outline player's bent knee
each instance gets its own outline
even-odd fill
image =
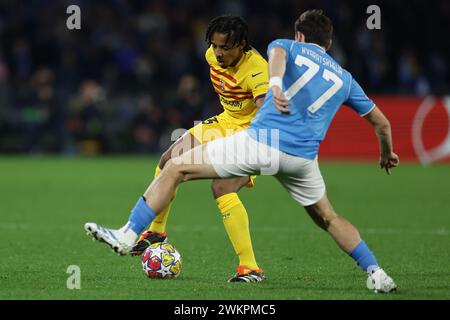
[[[158,165],[160,169],[163,169],[166,164],[171,158],[171,149],[173,148],[170,148],[167,150],[162,154]]]
[[[177,158],[172,159],[172,158],[165,163],[164,172],[169,175],[174,177],[178,182],[182,182],[186,180],[186,175],[185,171],[183,167],[185,165],[180,161],[176,161],[181,159]]]
[[[216,199],[224,195],[232,192],[230,187],[225,184],[222,180],[213,180],[212,184],[211,185],[211,189],[213,194]]]
[[[161,169],[163,169],[166,164],[170,159],[175,158],[180,156],[200,143],[190,134],[187,134],[172,144],[162,155],[158,164]]]
[[[211,189],[213,194],[216,199],[224,195],[237,192],[244,186],[248,183],[249,178],[245,177],[241,178],[235,179],[219,179],[213,180],[212,184],[211,185]]]
[[[195,179],[198,179],[198,174],[194,174],[198,168],[194,165],[188,163],[184,163],[182,157],[174,157],[167,162],[164,170],[167,174],[171,175],[174,179],[180,183],[188,181]]]

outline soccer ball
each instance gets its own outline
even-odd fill
[[[182,263],[180,254],[175,247],[168,243],[159,242],[150,245],[144,252],[141,258],[143,269],[146,275],[150,278],[176,278],[180,274],[181,270]]]

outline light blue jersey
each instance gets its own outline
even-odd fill
[[[342,104],[346,104],[362,116],[370,112],[374,106],[373,101],[368,98],[360,86],[353,78],[349,72],[344,69],[318,45],[311,43],[302,43],[292,40],[280,39],[272,42],[268,47],[268,52],[275,47],[282,47],[286,52],[286,70],[282,80],[282,90],[292,105],[287,108],[291,109],[291,114],[282,114],[275,108],[272,94],[270,89],[261,108],[257,113],[250,126],[250,135],[261,142],[276,146],[271,139],[270,129],[279,129],[279,141],[278,148],[283,152],[308,159],[314,159],[317,155],[320,143],[324,138],[334,116]],[[263,139],[258,134],[254,135],[254,129],[258,133],[260,129],[266,129],[270,133]]]

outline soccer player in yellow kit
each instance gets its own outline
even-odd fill
[[[268,87],[268,65],[266,60],[248,44],[248,27],[245,21],[237,16],[226,15],[217,17],[209,23],[205,38],[209,45],[205,55],[206,60],[210,68],[210,76],[213,88],[218,95],[224,111],[218,115],[206,120],[190,129],[163,154],[156,169],[155,178],[159,173],[167,161],[198,145],[233,134],[248,127],[257,110],[263,103]],[[212,191],[218,207],[223,217],[224,226],[239,259],[239,265],[236,274],[228,281],[257,282],[265,280],[262,269],[257,265],[252,246],[247,211],[236,193],[244,186],[252,187],[254,177],[240,177],[232,179],[213,179],[212,184]],[[166,225],[171,206],[175,197],[176,191],[171,203],[153,222],[148,230],[142,234],[137,243],[131,250],[131,254],[141,254],[151,243],[164,241],[166,237]]]

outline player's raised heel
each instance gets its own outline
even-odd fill
[[[145,231],[141,236],[137,242],[132,248],[130,252],[131,255],[141,255],[147,248],[149,246],[154,243],[161,242],[167,242],[167,236],[166,232],[162,233],[158,233],[151,231]]]
[[[93,239],[106,244],[113,249],[113,251],[120,255],[125,255],[129,253],[131,249],[131,247],[125,243],[120,240],[120,235],[118,230],[115,230],[104,228],[95,223],[86,223],[84,227],[87,233],[87,235],[92,237]]]
[[[367,289],[372,290],[376,293],[389,293],[397,290],[397,286],[391,277],[388,276],[383,269],[379,268],[375,270],[370,274],[368,275],[367,284]]]
[[[266,280],[266,278],[261,268],[254,270],[251,269],[246,266],[239,266],[237,269],[237,273],[227,281],[230,282],[261,282]]]

